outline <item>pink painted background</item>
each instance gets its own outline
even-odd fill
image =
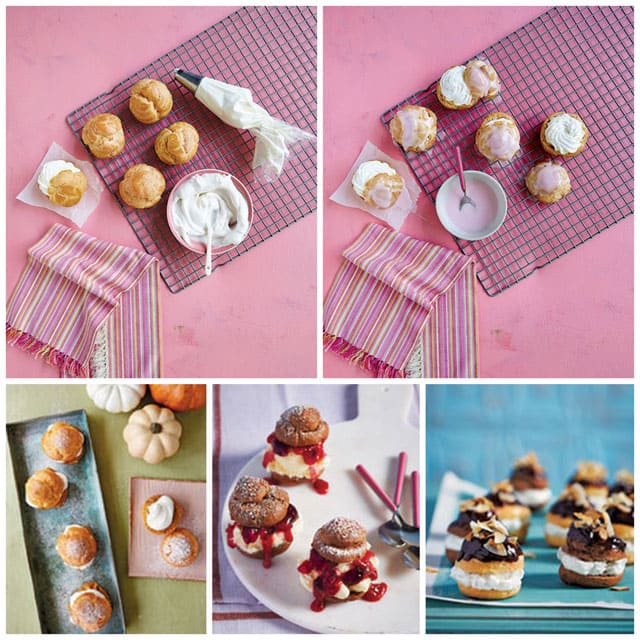
[[[362,211],[336,205],[328,199],[346,174],[367,139],[394,158],[403,158],[380,121],[380,115],[387,109],[437,79],[445,68],[462,62],[547,10],[543,7],[329,7],[324,10],[324,267],[323,278],[325,294],[340,263],[341,253],[374,218]],[[633,225],[632,218],[628,218],[511,288],[490,299],[477,283],[480,373],[484,377],[633,377]],[[455,249],[454,240],[438,222],[432,202],[422,193],[416,213],[408,217],[401,232]],[[323,368],[325,377],[369,377],[366,373],[331,353],[325,354]]]
[[[25,185],[53,140],[80,159],[87,159],[87,153],[64,121],[68,113],[121,81],[146,64],[228,15],[235,9],[220,7],[11,7],[7,9],[7,264],[6,287],[9,296],[25,264],[27,248],[40,239],[53,223],[66,221],[49,210],[31,207],[14,199]],[[161,283],[162,329],[165,377],[316,377],[316,216],[309,216],[187,289],[174,295]],[[82,228],[83,232],[124,245],[142,248],[112,195],[104,190],[99,206]],[[12,377],[56,377],[57,371],[14,348],[7,348],[7,376]]]

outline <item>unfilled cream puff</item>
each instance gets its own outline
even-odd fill
[[[71,594],[68,604],[68,609],[72,623],[78,626],[84,631],[90,633],[96,632],[102,629],[107,625],[112,613],[112,606],[107,591],[96,582],[85,582]]]
[[[178,528],[165,536],[162,541],[160,547],[161,556],[164,561],[173,566],[180,568],[188,566],[193,563],[199,553],[199,542],[195,535],[187,529],[183,528]]]
[[[121,120],[118,116],[110,113],[96,114],[86,122],[82,130],[82,141],[89,149],[92,154],[98,158],[111,158],[116,156],[124,150],[125,142],[125,138]]]
[[[82,570],[88,568],[92,564],[97,552],[97,545],[96,540],[90,528],[79,525],[73,524],[66,527],[64,531],[58,536],[56,543],[56,550],[65,564],[75,569]]]
[[[36,181],[40,190],[53,204],[66,207],[73,206],[79,202],[86,190],[88,185],[86,177],[83,172],[72,163],[64,160],[55,160],[44,163]]]
[[[173,101],[171,93],[166,85],[162,82],[156,79],[146,78],[137,82],[132,86],[130,95],[129,108],[133,116],[140,122],[144,124],[151,124],[157,122],[170,113],[173,105]]]
[[[68,493],[68,480],[65,475],[47,467],[37,471],[27,480],[25,487],[25,500],[28,505],[34,508],[45,510],[60,507],[66,500]]]
[[[437,123],[437,116],[431,109],[416,105],[407,105],[397,112],[389,124],[391,134],[394,141],[407,151],[422,152],[431,148],[436,143]]]
[[[190,161],[195,155],[198,149],[199,139],[199,135],[196,129],[190,124],[186,122],[176,122],[161,131],[156,138],[154,145],[154,149],[159,159],[166,164],[171,165],[176,165],[183,164]]]
[[[66,464],[72,464],[77,462],[82,457],[84,449],[84,436],[82,432],[74,426],[64,422],[56,421],[49,426],[41,438],[41,446],[45,454],[54,461]]]
[[[567,195],[571,190],[571,183],[569,175],[566,169],[561,165],[555,162],[549,161],[540,162],[533,166],[527,174],[525,179],[525,183],[530,193],[543,203],[555,203]]]
[[[139,209],[151,208],[159,202],[166,187],[166,182],[161,172],[156,168],[146,164],[136,164],[128,169],[125,174],[123,179],[119,184],[118,190],[121,198],[127,205]]]
[[[493,112],[483,119],[476,133],[475,141],[478,151],[491,162],[500,161],[510,161],[518,154],[520,147],[520,134],[515,120],[509,114],[501,112]]]

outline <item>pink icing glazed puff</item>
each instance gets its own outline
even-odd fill
[[[525,179],[525,183],[530,193],[536,197],[539,201],[550,204],[558,201],[568,194],[571,190],[571,186],[569,174],[563,166],[552,161],[548,160],[536,164],[528,173]]]
[[[389,124],[391,134],[394,141],[407,151],[422,152],[431,148],[436,143],[437,118],[434,112],[424,107],[415,105],[407,105],[397,112]]]
[[[476,99],[484,98],[489,99],[495,98],[500,93],[500,83],[495,69],[487,63],[481,60],[471,60],[466,66],[464,73],[464,80],[467,85],[472,96]]]
[[[475,137],[476,147],[481,154],[491,162],[500,161],[510,161],[520,150],[520,134],[515,120],[508,114],[500,112],[492,112],[483,119]]]

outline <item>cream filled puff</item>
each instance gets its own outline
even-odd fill
[[[69,207],[76,205],[81,199],[88,187],[87,179],[83,172],[72,163],[64,160],[55,160],[44,163],[37,179],[38,188],[52,203],[60,206]]]
[[[470,533],[464,541],[454,566],[449,574],[456,582],[461,593],[469,597],[486,600],[506,599],[515,595],[520,591],[524,570],[524,555],[516,538],[511,536],[501,522],[494,518],[485,522],[472,522]]]
[[[551,497],[551,491],[549,487],[546,472],[540,464],[535,452],[530,452],[515,461],[510,478],[511,483],[513,486],[516,499],[521,503],[527,506],[534,511],[541,509],[548,502]]]
[[[57,472],[50,468],[45,468],[35,472],[27,481],[25,487],[25,500],[28,505],[34,508],[45,510],[62,506],[66,500],[68,493],[68,479],[64,474]]]
[[[458,110],[467,109],[473,106],[481,99],[491,99],[497,96],[500,90],[500,83],[495,69],[485,61],[473,60],[465,65],[456,65],[446,70],[438,82],[436,90],[437,98],[445,108]]]
[[[230,523],[226,528],[227,543],[232,548],[236,548],[245,555],[262,560],[264,568],[270,568],[274,556],[284,553],[290,546],[301,525],[301,520],[295,507],[290,503],[288,493],[282,488],[269,484],[265,479],[243,475],[235,486],[229,502]]]
[[[622,492],[618,492],[610,495],[604,506],[604,509],[610,518],[615,535],[621,538],[626,544],[625,552],[627,560],[627,565],[634,565],[634,494],[628,495]]]
[[[57,421],[51,424],[44,433],[41,439],[41,447],[45,454],[54,461],[66,464],[72,464],[78,462],[83,455],[84,447],[84,436],[82,432],[74,426],[64,422]]]
[[[84,631],[90,633],[96,632],[104,628],[107,624],[111,616],[112,608],[109,596],[105,589],[95,582],[85,582],[76,590],[71,594],[68,604],[68,609],[72,623],[78,626]]]
[[[475,135],[475,143],[478,150],[489,162],[500,161],[510,161],[517,155],[520,149],[520,133],[515,120],[508,114],[500,112],[493,112],[486,116],[482,121]]]
[[[392,207],[397,201],[404,187],[404,182],[401,176],[386,162],[374,160],[361,163],[352,177],[352,186],[356,194],[368,205],[380,209],[386,209]]]
[[[629,496],[634,495],[634,474],[626,469],[622,469],[617,471],[614,478],[614,482],[609,489],[609,493],[612,494],[622,492]]]
[[[513,486],[507,479],[493,485],[491,490],[485,497],[493,504],[493,508],[499,520],[506,528],[511,536],[515,536],[520,543],[524,543],[526,539],[531,517],[531,512],[530,508],[519,502],[515,494]]]
[[[328,461],[324,448],[324,444],[329,434],[329,426],[321,417],[317,409],[312,407],[294,406],[284,411],[276,423],[274,431],[267,437],[267,446],[263,456],[263,466],[275,481],[285,484],[295,484],[307,481],[314,483],[324,471]],[[326,492],[328,485],[323,483],[315,488],[321,493]]]
[[[616,536],[608,514],[595,510],[590,510],[583,513],[578,513],[568,532],[566,543],[557,551],[557,556],[560,561],[559,574],[561,580],[567,584],[595,588],[612,587],[622,579],[626,562],[626,544],[620,537]]]
[[[317,530],[313,538],[309,558],[298,564],[299,579],[303,587],[314,594],[310,609],[316,612],[322,611],[328,602],[343,602],[362,598],[367,601],[372,602],[380,600],[387,591],[387,586],[384,582],[377,583],[373,582],[378,578],[378,561],[367,540],[366,531],[357,521],[343,517],[336,517]]]
[[[493,503],[485,497],[479,497],[461,502],[459,508],[459,513],[455,520],[448,525],[445,541],[445,548],[447,559],[453,564],[457,557],[464,541],[464,540],[471,531],[471,522],[476,521],[486,521],[496,517]]]
[[[608,496],[607,475],[607,471],[603,464],[593,461],[582,461],[578,463],[576,471],[569,481],[569,484],[576,482],[582,485],[585,489],[586,494],[595,509],[601,509],[603,506]]]
[[[558,201],[567,195],[571,190],[571,183],[569,175],[566,169],[561,165],[552,161],[544,161],[535,164],[526,175],[525,179],[525,183],[530,193],[540,201],[546,203],[553,203]]]
[[[569,528],[577,513],[583,513],[593,508],[582,485],[578,483],[574,483],[565,489],[558,498],[551,506],[545,517],[546,521],[544,531],[545,540],[550,546],[559,547],[565,543]]]
[[[180,504],[175,501],[172,497],[165,495],[155,495],[148,498],[143,505],[142,511],[143,521],[148,531],[155,534],[165,534],[171,532],[178,526],[183,514],[183,510]]]
[[[549,154],[566,158],[576,157],[585,147],[589,134],[588,130],[583,120],[576,114],[561,112],[556,112],[547,117],[541,126],[540,138],[543,149]]]
[[[430,109],[415,105],[408,105],[401,108],[394,116],[389,124],[390,132],[394,141],[407,151],[422,152],[431,148],[436,143],[437,123],[436,114]]]
[[[197,537],[189,530],[185,528],[177,528],[168,533],[161,542],[160,547],[160,553],[163,560],[168,564],[174,567],[180,568],[188,566],[192,564],[198,555],[200,547]]]
[[[66,527],[62,533],[58,536],[56,543],[56,550],[65,564],[75,569],[83,570],[91,566],[96,555],[97,549],[97,545],[96,540],[90,528],[79,525],[73,524]]]

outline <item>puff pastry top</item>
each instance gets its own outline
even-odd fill
[[[172,124],[160,132],[156,138],[154,146],[155,151],[159,159],[166,164],[171,165],[177,165],[185,163],[191,160],[195,155],[198,149],[199,137],[197,130],[189,123],[180,121]]]
[[[86,122],[82,131],[82,140],[96,158],[110,158],[116,156],[123,150],[125,143],[125,138],[121,120],[118,116],[110,113],[96,114]]]
[[[129,108],[133,116],[139,121],[145,124],[151,124],[157,122],[164,117],[171,111],[173,104],[172,96],[167,86],[161,81],[154,79],[146,78],[135,83],[132,87]]]
[[[126,173],[118,188],[121,199],[127,204],[135,208],[142,209],[151,207],[159,202],[166,187],[166,183],[163,175],[159,170],[149,165],[143,164],[138,164],[129,168]]]

